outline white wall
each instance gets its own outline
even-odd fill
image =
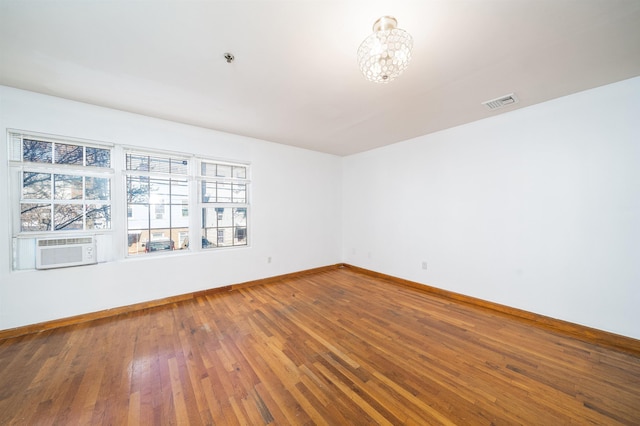
[[[347,263],[490,301],[640,339],[640,78],[635,78],[433,134],[345,158],[343,169],[343,259]],[[427,261],[427,270],[422,269],[422,261]]]
[[[340,261],[475,297],[640,339],[640,78],[636,78],[342,159],[276,144],[74,102],[0,86],[0,206],[0,330],[341,262]],[[45,271],[10,272],[10,237],[7,171],[6,128],[10,128],[152,148],[174,150],[251,162],[253,182],[251,248],[124,260],[92,266]],[[423,261],[429,262],[427,271],[420,268]]]
[[[341,161],[338,157],[108,109],[0,86],[0,201],[0,235],[0,329],[5,329],[237,283],[333,264],[340,262]],[[10,205],[8,198],[6,132],[7,128],[109,142],[126,145],[186,152],[232,160],[250,161],[252,169],[252,202],[250,218],[250,247],[188,254],[174,253],[169,256],[149,256],[90,266],[44,271],[28,271],[12,272],[10,268],[11,254]]]

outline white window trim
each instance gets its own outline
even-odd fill
[[[122,179],[123,196],[121,197],[125,213],[128,206],[127,198],[126,177],[132,175],[163,179],[175,175],[150,171],[126,171],[126,154],[131,153],[154,156],[154,155],[176,159],[184,159],[189,161],[187,174],[175,174],[177,178],[187,178],[189,187],[188,207],[189,213],[189,250],[161,251],[157,253],[135,254],[128,254],[127,234],[123,237],[122,250],[126,259],[142,259],[151,256],[178,256],[191,252],[228,250],[248,248],[251,246],[251,198],[252,193],[250,186],[251,162],[225,159],[216,157],[192,154],[170,150],[150,149],[128,145],[123,145],[121,154],[122,166],[120,175]],[[244,179],[230,178],[215,179],[221,182],[244,182],[247,186],[246,203],[218,203],[220,207],[247,208],[247,221],[246,232],[247,244],[215,247],[215,250],[203,249],[201,245],[201,233],[203,228],[202,217],[202,210],[207,204],[202,202],[200,184],[203,177],[200,173],[202,162],[245,167],[248,176]],[[128,235],[128,219],[125,214],[123,221],[123,226]]]
[[[8,128],[6,133],[7,141],[7,165],[8,177],[7,182],[10,208],[8,209],[10,234],[12,243],[9,253],[12,272],[27,270],[33,270],[35,266],[35,244],[38,238],[80,238],[88,236],[95,238],[105,247],[113,247],[113,243],[118,237],[116,219],[120,213],[117,209],[118,177],[115,172],[116,147],[113,143],[88,139],[55,135],[12,128]],[[22,200],[22,172],[29,172],[53,174],[70,174],[85,177],[98,177],[110,179],[111,185],[110,189],[109,200],[93,200],[83,199],[81,204],[96,204],[109,205],[111,218],[110,228],[99,229],[49,230],[27,231],[22,230],[21,221],[20,205]],[[95,148],[109,150],[110,154],[110,167],[95,167],[82,165],[29,162],[23,161],[23,139],[32,139],[45,142],[83,146],[85,148]],[[110,251],[105,249],[98,255],[99,261],[115,261],[118,257]],[[54,204],[66,204],[67,200],[58,200]],[[80,204],[75,200],[68,200],[70,204]],[[54,202],[53,195],[49,202]],[[86,223],[83,216],[83,227]]]
[[[114,144],[92,140],[39,133],[14,129],[7,129],[8,153],[9,186],[11,234],[14,238],[32,238],[58,236],[77,236],[101,234],[111,234],[115,232],[113,222],[114,213],[115,175],[116,175],[113,162],[114,154]],[[20,223],[21,218],[16,209],[16,203],[20,203],[22,196],[22,183],[19,177],[24,171],[53,174],[72,174],[85,177],[96,177],[109,178],[111,182],[110,197],[109,201],[101,200],[84,200],[85,203],[111,205],[111,229],[74,230],[22,231]],[[46,142],[72,144],[109,150],[111,167],[105,168],[82,166],[70,164],[64,164],[25,162],[22,158],[22,140],[26,138]],[[79,204],[75,200],[58,200],[56,204]]]
[[[231,250],[251,247],[252,238],[251,199],[253,195],[251,184],[251,162],[204,155],[191,154],[179,151],[150,149],[143,147],[102,141],[8,128],[7,130],[8,170],[10,234],[13,241],[14,250],[10,250],[11,262],[14,266],[13,271],[26,268],[16,268],[16,257],[19,250],[15,249],[16,240],[24,240],[55,236],[65,237],[91,235],[108,235],[110,251],[108,262],[136,259],[143,259],[155,254],[128,255],[127,176],[132,172],[136,175],[163,178],[171,176],[187,179],[188,185],[188,202],[182,206],[188,208],[188,237],[191,242],[189,250],[176,250],[172,252],[159,252],[158,255],[182,255],[199,251],[216,252],[220,250]],[[21,173],[25,171],[65,174],[75,174],[84,176],[109,178],[111,182],[110,197],[109,201],[93,200],[97,204],[109,204],[111,208],[111,229],[78,230],[22,231],[19,205],[21,200],[22,192]],[[246,178],[215,178],[220,182],[243,183],[247,185],[247,190],[245,203],[217,203],[216,207],[246,208],[247,219],[246,232],[247,244],[216,247],[215,251],[201,248],[201,238],[203,226],[202,211],[203,207],[213,205],[202,202],[200,183],[204,177],[200,175],[202,162],[246,167]],[[67,164],[24,162],[22,156],[22,138],[55,143],[74,144],[83,146],[110,150],[110,168],[105,168]],[[138,171],[126,171],[126,153],[136,153],[153,156],[168,156],[175,159],[182,158],[189,161],[187,175]]]
[[[246,225],[246,243],[244,244],[217,246],[219,242],[218,236],[220,232],[216,232],[216,246],[211,248],[215,251],[229,249],[250,247],[252,239],[251,226],[252,222],[251,215],[251,198],[252,194],[251,179],[251,168],[250,163],[199,157],[197,165],[198,207],[198,212],[202,212],[204,208],[244,208],[246,211],[245,215]],[[238,183],[245,184],[245,203],[225,202],[205,202],[202,198],[202,194],[201,185],[203,181],[226,183]],[[202,175],[201,172],[203,163],[229,166],[244,167],[246,171],[245,178],[209,176]],[[200,231],[204,230],[204,224],[200,223]],[[236,238],[234,233],[232,239]],[[235,232],[236,227],[232,227]]]

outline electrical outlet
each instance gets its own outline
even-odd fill
[[[270,256],[268,257],[267,258],[267,263],[271,263],[272,259]]]
[[[427,270],[427,263],[428,262],[424,261],[422,263],[422,268],[423,270]]]

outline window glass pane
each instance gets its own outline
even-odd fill
[[[47,231],[51,230],[51,204],[43,204],[23,203],[20,205],[21,211],[21,231]]]
[[[149,160],[150,160],[149,156],[133,154],[126,154],[126,169],[128,170],[145,171],[149,171]]]
[[[134,230],[128,232],[128,242],[127,240],[128,248],[128,253],[131,254],[143,253],[145,251],[145,247],[143,245],[143,241],[149,241],[149,235],[148,231]]]
[[[127,176],[127,198],[129,203],[147,203],[149,200],[149,178],[142,176]]]
[[[246,167],[237,166],[233,166],[233,177],[235,178],[242,179],[246,179],[247,176],[246,171]]]
[[[217,216],[217,220],[220,221],[223,219],[225,210],[224,208],[217,208],[213,209],[216,211]]]
[[[47,142],[28,139],[23,139],[23,159],[24,161],[40,163],[52,163],[52,142]]]
[[[246,208],[234,208],[234,225],[237,226],[246,226],[247,221]]]
[[[72,164],[83,165],[83,159],[84,151],[83,146],[74,145],[57,143],[55,145],[55,164]]]
[[[171,173],[174,174],[180,174],[184,175],[188,174],[188,160],[182,159],[171,159]]]
[[[171,227],[179,227],[188,226],[189,220],[188,209],[184,210],[184,206],[181,204],[173,204],[170,206],[171,212]]]
[[[168,203],[170,200],[170,179],[157,179],[153,178],[149,180],[150,184],[150,201],[153,203]]]
[[[110,200],[110,178],[86,177],[85,180],[85,195],[86,199],[91,200]]]
[[[90,204],[86,206],[86,229],[92,230],[95,229],[111,229],[111,222],[110,205],[94,205]]]
[[[186,175],[189,171],[189,161],[181,158],[157,157],[148,157],[149,167],[149,171],[160,173],[170,173],[175,174]],[[134,170],[140,170],[139,168]]]
[[[151,171],[163,173],[170,173],[171,170],[170,165],[170,159],[166,158],[152,157],[148,157],[150,158],[149,163],[149,170]]]
[[[159,216],[163,216],[165,213],[165,206],[164,204],[162,205],[152,205],[154,208],[156,217]]]
[[[233,191],[232,195],[233,199],[232,201],[235,203],[246,203],[246,184],[233,184],[232,189],[233,187]]]
[[[233,215],[232,208],[219,208],[215,210],[217,210],[218,226],[233,226]]]
[[[178,234],[178,238],[176,242],[176,249],[183,250],[185,250],[189,248],[189,232],[187,231],[181,231],[176,234]]]
[[[247,243],[247,228],[241,227],[236,227],[235,230],[234,241],[234,245],[246,245]]]
[[[201,183],[202,193],[202,202],[217,202],[216,186],[216,182],[210,182],[204,181]]]
[[[214,207],[209,208],[203,208],[203,223],[202,236],[209,241],[210,247],[217,246],[228,246],[247,245],[247,208]]]
[[[229,246],[233,246],[233,228],[229,227],[230,228],[217,228],[217,246],[222,247]]]
[[[219,164],[217,166],[216,176],[219,177],[228,177],[228,178],[232,177],[232,166]]]
[[[204,208],[202,209],[203,219],[203,227],[207,228],[208,227],[213,227],[217,226],[217,216],[215,210],[212,208]]]
[[[61,200],[82,199],[83,193],[83,180],[82,176],[66,175],[54,174],[54,199]]]
[[[189,189],[187,180],[179,180],[171,179],[171,204],[179,204],[188,203],[188,199]]]
[[[232,184],[230,183],[219,183],[221,182],[217,183],[217,202],[231,202],[232,200]]]
[[[91,147],[86,147],[86,165],[89,166],[110,168],[110,150]]]
[[[138,254],[147,252],[147,249],[151,250],[151,247],[147,248],[147,244],[150,240],[150,234],[149,230],[141,230],[139,231],[133,231],[136,239],[134,243],[130,245],[128,250],[129,254]]]
[[[201,185],[202,189],[202,202],[237,203],[247,203],[247,184],[212,182],[203,181]]]
[[[167,228],[171,226],[170,216],[169,211],[169,206],[167,205],[151,204],[151,209],[150,228]]]
[[[187,196],[189,191],[188,185],[188,181],[180,179],[181,180],[173,179],[171,181],[171,193],[173,197],[178,196]]]
[[[209,238],[211,234],[207,229],[203,229],[201,241],[201,247],[204,249],[211,248],[216,246],[216,238],[211,239]]]
[[[51,174],[45,173],[23,172],[23,182],[22,199],[51,199]]]
[[[83,230],[83,204],[56,204],[54,207],[54,230]]]
[[[204,176],[209,176],[211,177],[216,176],[216,164],[208,163],[204,163],[204,161],[201,165],[201,175]]]
[[[131,214],[128,218],[128,229],[131,230],[149,229],[149,205],[143,204],[130,204],[129,207],[131,207]]]

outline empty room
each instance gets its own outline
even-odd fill
[[[640,424],[640,1],[634,0],[221,1],[217,0],[0,0],[0,425],[483,425]]]

